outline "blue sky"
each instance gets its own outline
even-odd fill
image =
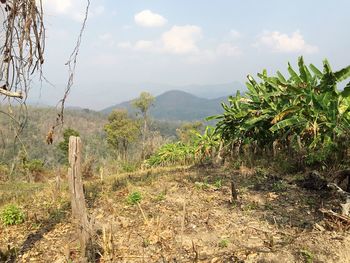
[[[266,67],[271,74],[280,69],[283,73],[288,61],[295,65],[298,56],[303,55],[307,63],[321,65],[323,58],[328,58],[335,70],[350,64],[350,36],[348,26],[350,22],[350,1],[345,0],[325,1],[310,0],[306,1],[248,0],[244,1],[232,0],[147,0],[91,0],[89,19],[80,52],[74,87],[68,101],[70,105],[99,109],[137,96],[145,83],[162,84],[179,86],[191,84],[218,84],[238,81],[244,83],[247,73],[255,74]],[[32,100],[53,105],[62,94],[67,80],[67,69],[64,64],[74,46],[81,23],[86,2],[85,0],[44,0],[47,34],[45,76],[54,84],[55,88],[43,82],[40,94],[34,90]],[[162,91],[149,89],[156,94]]]

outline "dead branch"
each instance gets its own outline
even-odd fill
[[[74,76],[76,68],[78,55],[79,53],[81,43],[83,34],[85,29],[88,17],[89,10],[90,4],[90,0],[87,0],[87,4],[84,18],[77,41],[72,53],[71,54],[68,61],[67,60],[66,65],[68,65],[69,71],[69,76],[66,88],[62,100],[60,101],[61,107],[59,116],[60,116],[61,123],[63,124],[63,121],[65,102],[67,98],[74,83]]]
[[[334,183],[330,183],[327,185],[330,189],[331,188],[335,190],[342,195],[346,197],[349,197],[350,195],[350,193],[345,191],[336,184]]]
[[[320,213],[321,211],[327,218],[327,222],[330,227],[334,229],[342,229],[346,230],[350,229],[350,218],[349,216],[341,215],[331,210],[324,209],[320,209]]]
[[[350,214],[350,193],[345,191],[336,184],[334,183],[330,183],[326,186],[335,190],[344,197],[345,201],[345,203],[340,205],[342,209],[342,215],[347,216]]]
[[[45,39],[45,35],[44,18],[42,4],[42,0],[5,0],[0,2],[1,22],[0,27],[0,96],[6,99],[7,110],[1,110],[0,113],[9,118],[8,128],[12,132],[15,142],[19,141],[19,136],[27,121],[27,115],[25,102],[31,86],[31,77],[36,73],[41,74],[44,61]],[[19,105],[14,111],[12,107],[13,104]]]
[[[341,170],[336,172],[333,180],[339,185],[340,184],[348,178],[347,187],[347,192],[350,192],[350,170],[348,169],[344,170]]]
[[[0,88],[0,94],[8,97],[23,99],[23,95],[21,91],[17,92],[13,92],[6,90],[8,89]]]
[[[27,94],[30,88],[30,77],[38,70],[41,74],[42,65],[44,62],[45,33],[42,4],[42,0],[8,0],[0,2],[0,9],[4,18],[3,25],[3,31],[1,32],[2,42],[0,45],[0,81],[4,83],[0,90],[0,94],[10,98],[18,98],[22,100],[27,99],[23,94]]]
[[[87,5],[85,11],[84,19],[78,36],[76,44],[66,64],[68,67],[68,80],[64,93],[63,98],[59,101],[58,106],[59,104],[59,111],[57,115],[55,123],[51,128],[51,129],[54,133],[55,128],[59,126],[63,126],[64,122],[64,112],[66,99],[67,99],[72,87],[74,83],[74,76],[76,68],[78,56],[80,50],[80,46],[82,41],[83,34],[85,30],[88,18],[89,11],[90,5],[90,0],[87,0]]]

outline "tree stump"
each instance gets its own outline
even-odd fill
[[[78,234],[80,243],[82,262],[95,262],[95,255],[93,247],[93,228],[91,223],[88,217],[83,187],[81,168],[81,153],[82,147],[81,138],[72,136],[69,139],[69,162],[70,166],[68,169],[68,180],[71,199],[72,213],[73,219],[76,223],[78,227]]]

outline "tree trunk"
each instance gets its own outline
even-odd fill
[[[95,262],[95,254],[93,250],[93,244],[92,240],[93,232],[92,225],[88,218],[83,188],[81,168],[81,152],[82,146],[81,139],[78,137],[71,136],[69,140],[69,162],[70,166],[68,169],[68,180],[71,198],[72,213],[73,219],[77,223],[78,227],[77,227],[79,238],[81,251],[82,261],[89,262]]]
[[[145,112],[143,117],[144,119],[144,124],[142,138],[142,154],[141,159],[144,160],[145,158],[145,145],[146,141],[147,125],[147,115]]]

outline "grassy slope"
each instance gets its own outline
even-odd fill
[[[331,199],[321,198],[319,194],[301,189],[294,185],[292,179],[279,182],[263,176],[259,178],[248,176],[237,178],[240,196],[240,206],[230,205],[230,176],[235,171],[222,169],[189,169],[184,167],[175,169],[160,169],[133,174],[110,176],[104,184],[97,181],[88,181],[86,194],[90,213],[94,216],[99,227],[112,227],[115,253],[116,257],[114,262],[152,262],[176,260],[180,262],[266,262],[313,262],[350,262],[349,234],[338,232],[321,232],[313,230],[314,223],[324,224],[323,216],[318,210],[319,206],[329,207],[334,205]],[[68,198],[66,190],[53,194],[52,186],[47,185],[46,189],[30,196],[21,203],[28,213],[29,220],[23,225],[11,227],[1,227],[0,247],[5,247],[9,244],[23,252],[18,258],[30,258],[36,262],[45,262],[49,259],[53,262],[64,257],[69,246],[73,258],[79,253],[73,224],[69,220],[70,214],[67,205]],[[143,198],[139,206],[127,204],[126,199],[134,191],[140,192]],[[98,244],[103,245],[101,235]],[[142,215],[140,207],[145,214],[146,220]]]

